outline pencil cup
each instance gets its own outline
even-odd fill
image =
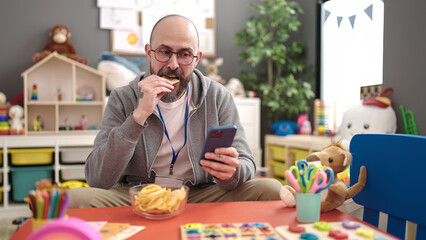
[[[313,194],[309,193],[303,193],[297,192],[296,195],[296,203],[297,219],[299,222],[303,222],[310,223],[319,221],[320,217],[321,200],[320,193]]]
[[[51,221],[55,219],[38,219],[32,218],[32,231],[35,232],[42,227]]]

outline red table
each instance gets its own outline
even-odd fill
[[[87,221],[106,221],[114,223],[129,223],[133,225],[147,226],[145,229],[130,238],[131,239],[180,239],[180,226],[189,223],[201,223],[205,224],[210,223],[265,222],[270,223],[273,227],[290,224],[296,222],[296,208],[284,208],[282,201],[262,201],[256,202],[233,202],[211,203],[196,203],[188,204],[184,212],[180,215],[170,219],[162,220],[151,220],[145,219],[133,213],[131,207],[88,208],[82,209],[69,209],[67,212],[68,216],[77,217]],[[325,221],[332,222],[345,220],[356,221],[361,221],[350,215],[337,210],[326,213],[321,213],[320,221]],[[20,240],[24,239],[31,234],[31,223],[28,221],[9,239],[14,240]]]

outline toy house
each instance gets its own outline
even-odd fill
[[[25,119],[24,126],[28,134],[44,134],[74,132],[85,132],[98,130],[104,112],[105,98],[106,93],[105,82],[106,77],[104,73],[54,52],[22,73],[24,84],[24,99]]]

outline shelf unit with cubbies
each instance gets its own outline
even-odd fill
[[[19,185],[12,171],[23,169],[28,170],[41,169],[45,172],[48,167],[49,174],[53,177],[53,182],[59,185],[65,181],[74,180],[82,180],[80,176],[84,176],[84,163],[85,159],[93,147],[94,141],[97,131],[74,134],[31,135],[22,136],[0,136],[0,148],[2,152],[2,162],[0,166],[0,174],[2,178],[0,182],[0,201],[0,216],[9,217],[27,217],[31,215],[28,206],[21,201],[14,200],[14,191],[19,191],[23,180],[25,185],[33,185],[32,172],[27,172],[28,179],[19,179]],[[23,150],[34,151],[34,157],[37,151],[42,151],[47,148],[47,152],[51,154],[51,160],[46,162],[38,158],[34,159],[29,158],[24,161],[18,162],[11,153],[18,150]],[[65,156],[69,153],[81,155],[74,157]],[[43,165],[34,165],[35,162]],[[70,161],[63,161],[66,159],[70,159]]]
[[[264,154],[265,165],[268,169],[267,175],[276,179],[283,184],[288,184],[284,174],[285,170],[289,169],[297,161],[301,159],[305,159],[310,153],[322,150],[323,147],[331,143],[331,139],[327,137],[323,137],[308,135],[289,135],[285,136],[265,135],[264,147],[265,155]]]
[[[96,131],[99,127],[104,111],[106,91],[105,82],[106,77],[104,73],[54,52],[22,73],[24,81],[24,125],[25,129],[28,134],[35,134],[68,133],[68,124],[73,128],[82,126],[80,121],[88,121],[84,125],[80,132]],[[33,128],[33,122],[39,115],[45,126],[41,132]],[[85,116],[84,120],[81,119]]]

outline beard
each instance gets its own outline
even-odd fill
[[[166,93],[162,96],[161,101],[168,103],[174,102],[180,98],[185,92],[188,85],[192,78],[192,74],[186,78],[184,78],[184,74],[178,69],[174,70],[169,69],[171,68],[165,68],[167,69],[162,69],[156,74],[159,76],[171,75],[175,75],[180,78],[179,79],[179,88],[174,90],[170,93]],[[151,66],[150,65],[150,70],[151,74],[155,74],[155,73]]]

